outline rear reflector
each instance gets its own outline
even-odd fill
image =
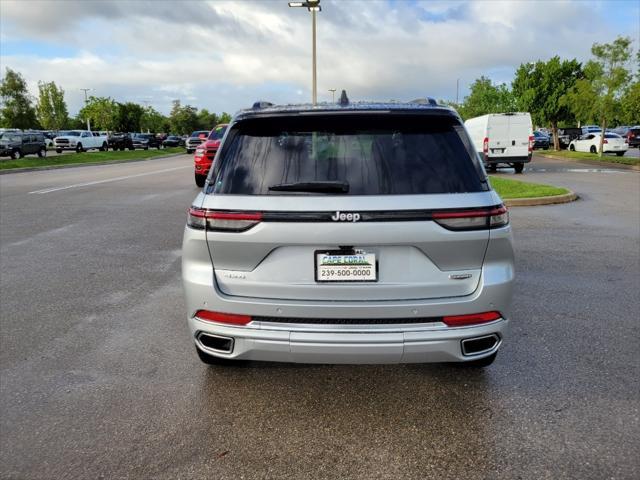
[[[218,211],[191,207],[188,212],[187,226],[196,229],[218,231],[240,232],[245,231],[260,223],[263,217],[262,213],[254,212],[234,212]]]
[[[484,323],[496,320],[501,318],[500,312],[495,311],[491,311],[482,313],[474,314],[451,316],[444,316],[443,321],[446,325],[451,326],[462,326],[478,324]]]
[[[433,213],[433,219],[440,225],[447,229],[457,231],[486,229],[503,227],[509,223],[509,216],[506,208],[502,205],[498,207],[487,209],[460,211],[445,211]]]
[[[229,324],[234,325],[246,325],[252,321],[252,317],[250,316],[208,311],[206,310],[200,310],[196,312],[195,317],[201,320],[219,323]]]

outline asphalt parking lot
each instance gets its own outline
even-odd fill
[[[640,172],[536,158],[521,179],[569,187],[580,194],[581,200],[566,205],[511,208],[518,272],[510,334],[493,366],[480,372],[449,365],[335,366],[250,363],[232,367],[205,367],[197,358],[187,330],[180,279],[180,243],[188,205],[195,196],[191,155],[160,160],[4,175],[0,176],[0,329],[0,477],[38,479],[79,478],[303,478],[628,479],[640,478],[640,269]]]

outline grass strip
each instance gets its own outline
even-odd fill
[[[502,199],[529,198],[543,197],[567,194],[569,190],[559,187],[549,185],[532,183],[498,177],[490,176],[489,179],[492,186],[495,189]]]
[[[94,151],[79,153],[64,153],[60,155],[50,156],[42,158],[35,156],[24,157],[18,160],[8,159],[0,159],[0,170],[4,170],[22,168],[34,168],[73,164],[100,163],[115,161],[146,159],[178,153],[183,153],[186,151],[181,147],[173,147],[173,148],[127,151]]]
[[[595,154],[584,152],[579,152],[564,150],[556,151],[549,150],[545,151],[536,151],[536,154],[563,159],[567,159],[586,160],[602,162],[623,164],[628,165],[640,165],[640,158],[635,157],[623,156],[620,157],[613,154],[605,154],[601,157]]]

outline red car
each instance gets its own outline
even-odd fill
[[[198,187],[203,187],[214,158],[220,146],[221,141],[227,128],[228,124],[219,124],[210,132],[206,141],[202,143],[196,148],[194,157],[195,171],[195,182]]]

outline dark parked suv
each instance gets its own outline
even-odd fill
[[[25,133],[21,132],[5,132],[0,135],[0,156],[10,156],[16,160],[26,155],[32,154],[36,154],[40,157],[46,157],[46,147],[45,138],[42,133],[30,132]]]
[[[124,149],[134,150],[133,141],[131,137],[128,133],[115,133],[110,135],[108,139],[108,147],[114,150],[126,150]]]

